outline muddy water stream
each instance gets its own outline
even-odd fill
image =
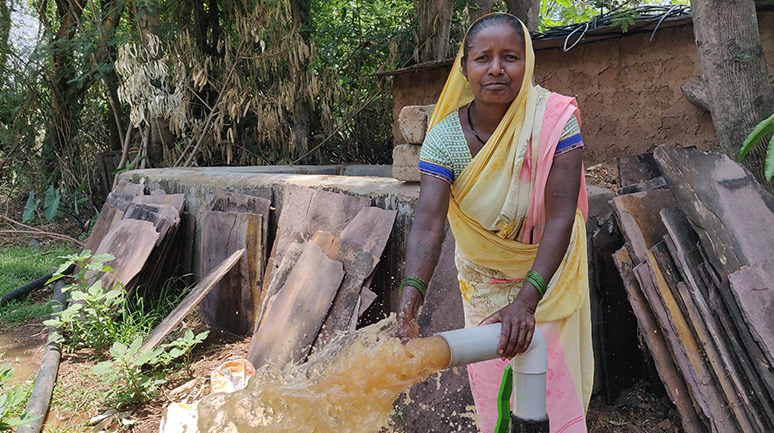
[[[337,338],[322,351],[311,356],[307,363],[288,367],[280,372],[264,368],[257,370],[246,389],[232,394],[215,394],[202,401],[199,406],[199,428],[201,432],[218,433],[245,433],[252,432],[273,433],[290,432],[343,433],[375,433],[387,429],[393,403],[402,391],[447,366],[449,361],[449,347],[442,337],[433,337],[414,340],[404,345],[394,336],[394,321],[388,320]]]
[[[38,335],[34,337],[24,336],[25,332],[33,333],[35,330],[29,327],[26,327],[17,333],[10,329],[0,332],[0,365],[9,365],[13,370],[13,375],[7,384],[10,386],[17,386],[34,379],[40,365],[43,351],[42,348],[46,340],[45,333]]]

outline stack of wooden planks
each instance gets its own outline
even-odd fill
[[[620,194],[610,201],[626,245],[613,255],[641,331],[670,399],[674,402],[686,432],[774,432],[774,325],[770,319],[774,298],[774,200],[748,171],[722,154],[701,152],[694,149],[660,146],[653,153],[619,160]]]
[[[256,368],[270,363],[280,368],[288,362],[303,362],[311,352],[324,346],[336,332],[355,328],[358,318],[376,297],[368,288],[376,265],[389,237],[397,212],[370,207],[370,199],[288,185],[285,191],[283,204],[273,248],[265,273],[260,314],[249,349],[248,358]]]

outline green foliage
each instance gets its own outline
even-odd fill
[[[44,247],[40,246],[5,246],[0,249],[0,295],[3,295],[49,273],[61,263],[59,256],[72,253],[74,249],[70,244],[57,244]],[[28,297],[12,301],[0,308],[0,322],[7,323],[15,323],[44,318],[50,315],[51,309],[48,304],[31,302]]]
[[[105,254],[92,256],[87,251],[67,257],[70,261],[62,265],[52,281],[64,277],[60,274],[72,262],[79,268],[73,283],[63,288],[70,296],[71,304],[55,318],[44,322],[47,326],[55,326],[64,332],[67,346],[91,348],[99,357],[107,352],[110,358],[95,366],[93,370],[109,388],[104,397],[120,407],[129,404],[146,402],[165,381],[165,374],[169,369],[181,367],[173,363],[183,357],[186,365],[190,360],[190,353],[194,346],[206,338],[208,331],[195,334],[189,329],[180,337],[149,351],[141,351],[142,342],[152,330],[180,300],[185,292],[174,294],[169,289],[175,281],[166,282],[160,296],[150,305],[145,305],[143,297],[127,298],[123,285],[119,282],[112,288],[104,288],[99,278],[114,271],[106,263],[113,260],[113,256]]]
[[[7,382],[13,375],[13,371],[8,365],[0,365],[0,432],[13,432],[15,427],[30,425],[28,424],[36,418],[32,418],[25,413],[20,416],[16,415],[22,411],[24,403],[28,398],[30,392],[19,387],[8,387]]]
[[[638,16],[632,9],[642,5],[650,5],[689,4],[688,0],[676,0],[672,1],[664,0],[550,0],[541,2],[539,30],[544,30],[548,28],[589,21],[597,15],[606,14],[611,14],[612,21],[614,26],[620,26],[622,31],[626,32]]]
[[[774,176],[774,136],[770,135],[774,132],[774,114],[755,126],[750,134],[745,140],[741,148],[737,161],[741,162],[753,147],[756,144],[762,140],[767,136],[770,136],[769,144],[767,149],[764,168],[767,181],[771,181]]]
[[[34,191],[30,191],[28,199],[24,207],[22,219],[22,222],[26,223],[30,221],[34,218],[37,207],[40,203],[40,199],[35,199]]]
[[[54,189],[53,185],[50,185],[46,192],[44,206],[44,215],[47,221],[51,221],[55,217],[59,211],[59,206],[61,198],[61,194],[59,188]]]

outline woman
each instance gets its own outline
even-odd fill
[[[476,21],[468,31],[452,71],[434,111],[420,157],[421,191],[417,212],[408,241],[404,279],[398,316],[399,336],[404,339],[418,337],[416,315],[439,257],[447,216],[457,244],[455,259],[462,294],[466,327],[501,322],[503,326],[498,351],[502,358],[467,366],[482,433],[492,432],[496,421],[496,399],[504,367],[510,359],[528,348],[536,325],[542,330],[549,346],[549,370],[547,376],[547,408],[552,432],[586,432],[585,413],[591,393],[593,373],[586,256],[585,216],[587,211],[578,111],[575,99],[553,93],[532,84],[534,55],[529,34],[519,19],[507,14],[490,14]]]

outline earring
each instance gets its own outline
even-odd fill
[[[501,74],[504,74],[505,70],[504,72],[504,68],[502,69],[501,70]]]

